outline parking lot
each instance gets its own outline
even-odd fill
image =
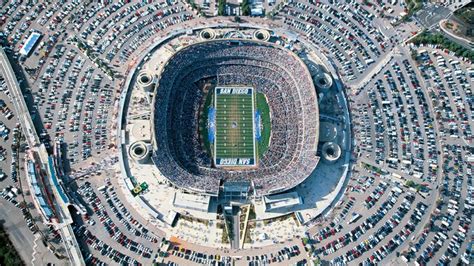
[[[336,68],[349,101],[354,139],[351,175],[341,196],[330,211],[325,212],[313,222],[301,228],[305,235],[287,236],[283,243],[247,250],[214,249],[203,245],[170,241],[171,237],[144,217],[133,206],[119,185],[119,174],[115,172],[118,161],[115,136],[118,102],[127,75],[151,44],[177,29],[216,23],[235,23],[234,17],[214,19],[199,17],[189,4],[176,0],[103,3],[72,0],[34,3],[30,2],[8,1],[2,4],[0,40],[18,72],[17,77],[27,98],[30,113],[37,126],[38,136],[50,151],[55,140],[65,142],[67,166],[72,181],[67,184],[86,208],[84,213],[74,213],[74,232],[80,243],[86,264],[120,264],[148,265],[158,261],[172,265],[216,264],[223,265],[307,264],[312,260],[326,261],[336,265],[416,264],[421,265],[472,264],[473,255],[469,248],[472,241],[473,173],[474,69],[471,62],[458,58],[451,52],[431,46],[418,47],[404,43],[408,38],[425,28],[431,27],[451,12],[446,8],[429,4],[417,13],[413,21],[398,23],[404,7],[403,1],[365,3],[361,1],[290,1],[280,4],[263,3],[276,12],[274,18],[244,18],[250,23],[281,28],[292,32],[289,42],[307,41],[328,58],[328,64]],[[4,75],[0,73],[0,204],[5,217],[13,216],[5,222],[14,243],[26,243],[19,253],[44,264],[65,262],[47,250],[60,250],[63,241],[54,227],[43,223],[31,200],[31,194],[24,182],[26,146]],[[42,35],[30,54],[24,55],[19,52],[32,32]],[[213,1],[207,13],[216,10]],[[46,244],[39,243],[40,235]]]

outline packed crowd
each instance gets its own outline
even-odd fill
[[[311,79],[307,70],[298,59],[287,51],[270,46],[246,42],[237,42],[220,41],[191,46],[176,54],[169,62],[162,74],[156,99],[154,125],[158,147],[153,156],[155,163],[165,175],[176,185],[206,191],[217,192],[220,180],[242,179],[241,172],[211,168],[210,156],[203,151],[197,130],[199,125],[198,113],[205,94],[198,85],[199,81],[203,81],[221,85],[241,84],[250,85],[266,95],[272,112],[272,140],[268,152],[262,157],[258,168],[245,170],[247,177],[253,181],[258,194],[266,194],[279,189],[289,188],[298,184],[312,172],[318,161],[316,154],[317,144],[318,114],[315,91]],[[272,62],[267,61],[271,58]]]

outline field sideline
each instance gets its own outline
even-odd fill
[[[214,104],[216,111],[216,134],[214,146],[216,162],[219,158],[228,159],[250,159],[255,161],[255,148],[254,125],[254,109],[255,111],[253,88],[228,87],[216,87],[214,98],[215,98]],[[239,162],[230,164],[241,164]]]

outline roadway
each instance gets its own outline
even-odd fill
[[[0,64],[3,70],[2,72],[5,74],[5,80],[11,90],[11,99],[13,104],[20,123],[29,143],[30,147],[33,147],[39,144],[39,139],[36,133],[27,107],[21,91],[20,87],[10,63],[8,58],[3,49],[4,48],[0,48]]]
[[[238,214],[232,215],[232,231],[233,237],[231,240],[231,248],[236,249],[240,248],[239,247],[240,239],[240,224],[239,219],[240,215],[239,214],[240,212],[236,213]]]
[[[11,94],[11,99],[15,109],[17,116],[27,140],[30,148],[34,148],[38,150],[39,153],[45,155],[44,145],[38,146],[40,145],[39,138],[34,128],[34,125],[24,99],[22,92],[11,65],[2,47],[0,49],[0,61],[7,84]],[[63,224],[59,229],[66,251],[71,262],[75,265],[85,265],[85,263],[70,224]],[[64,204],[59,204],[60,208],[62,209],[62,213],[64,217],[60,217],[62,222],[64,220],[72,221],[72,219],[67,208]],[[56,196],[58,194],[55,187],[53,185],[52,189],[55,193]],[[46,158],[42,158],[42,164],[44,163]]]
[[[51,263],[58,264],[61,262],[41,241],[37,241],[39,238],[39,234],[35,234],[29,228],[26,222],[27,217],[20,212],[20,208],[18,208],[11,203],[4,199],[0,198],[0,217],[3,217],[0,221],[3,225],[18,253],[25,263],[32,264],[39,264],[43,265],[49,262]],[[23,198],[30,193],[25,188],[24,183],[15,183],[11,176],[9,170],[11,167],[13,159],[11,147],[13,143],[13,130],[18,122],[18,115],[14,106],[15,101],[10,100],[11,96],[7,97],[6,91],[11,84],[9,79],[5,79],[5,84],[0,95],[0,99],[4,101],[8,109],[12,110],[15,115],[13,119],[7,120],[3,115],[2,123],[11,131],[7,140],[0,140],[1,145],[7,150],[6,160],[0,162],[0,168],[9,176],[0,183],[2,189],[11,186],[19,188],[23,192],[15,199],[19,202],[23,202]],[[24,153],[20,152],[17,159],[17,163],[22,169],[24,164],[23,159]],[[40,219],[36,211],[29,209],[33,221]],[[41,232],[46,232],[49,230],[42,224],[36,224]],[[8,74],[5,70],[5,65],[0,61],[2,68],[0,71],[0,75]],[[18,171],[18,180],[21,181],[24,176],[24,171]]]

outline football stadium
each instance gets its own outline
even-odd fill
[[[215,196],[224,188],[237,184],[248,184],[248,191],[257,196],[268,195],[288,190],[301,183],[312,173],[319,161],[317,154],[319,132],[319,115],[316,91],[310,74],[306,66],[297,55],[286,49],[271,43],[252,40],[232,39],[199,42],[182,48],[171,56],[162,70],[153,97],[153,149],[152,160],[161,173],[175,186],[194,192]]]

